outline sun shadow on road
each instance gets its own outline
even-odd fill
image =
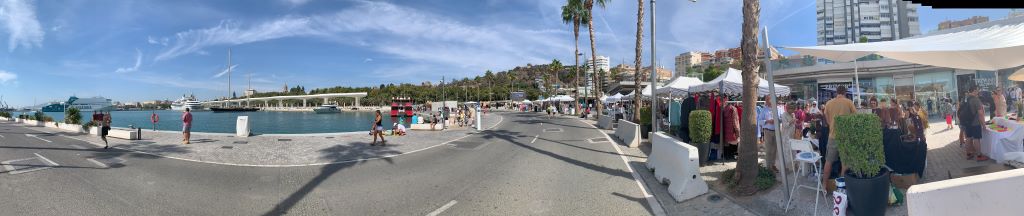
[[[263,215],[282,215],[287,214],[294,206],[328,178],[344,169],[372,161],[373,160],[356,160],[359,159],[366,159],[399,154],[402,152],[393,149],[394,145],[376,146],[369,146],[369,143],[363,142],[358,142],[345,145],[340,144],[319,150],[321,154],[320,158],[339,163],[324,165],[321,169],[318,175],[312,179],[279,203],[272,209]],[[380,160],[393,164],[392,158],[381,158]],[[345,162],[351,160],[357,161]]]
[[[617,176],[629,179],[633,177],[626,171],[615,169],[593,164],[568,157],[564,156],[548,151],[526,144],[519,142],[516,138],[521,133],[505,130],[494,130],[492,131],[485,131],[483,138],[488,139],[496,138],[501,139],[529,150],[557,159],[567,162],[574,165],[610,175]]]

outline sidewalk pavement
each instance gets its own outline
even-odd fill
[[[456,127],[445,131],[411,131],[405,136],[385,136],[387,147],[368,146],[373,140],[368,131],[359,132],[328,134],[294,135],[260,135],[248,137],[236,137],[232,134],[206,133],[192,133],[191,144],[182,144],[182,135],[178,132],[158,132],[143,130],[141,140],[127,140],[108,137],[111,147],[145,153],[169,158],[199,162],[232,165],[273,167],[319,165],[393,156],[417,151],[440,145],[476,132],[476,130],[465,127],[460,128]],[[30,127],[36,130],[53,133],[59,133],[70,138],[89,142],[103,147],[103,142],[98,136],[85,134],[72,134],[52,128]],[[495,127],[503,118],[498,114],[487,114],[482,118],[485,128]]]
[[[669,215],[814,215],[814,198],[812,190],[804,189],[798,189],[791,209],[787,212],[781,207],[784,203],[784,188],[780,181],[776,186],[767,191],[763,191],[753,196],[745,197],[740,197],[729,194],[727,187],[718,181],[723,171],[735,168],[735,161],[717,161],[711,165],[700,168],[702,176],[711,189],[709,193],[683,202],[676,203],[667,192],[667,187],[662,185],[653,178],[653,173],[646,169],[644,163],[650,151],[650,142],[644,141],[639,148],[630,148],[622,146],[625,154],[639,156],[629,157],[634,170],[638,172],[647,186],[654,194]],[[947,130],[944,119],[932,119],[929,127],[926,131],[927,143],[927,163],[923,177],[918,184],[945,180],[949,179],[949,172],[971,167],[995,164],[993,160],[979,162],[964,160],[964,150],[960,146],[958,140],[960,130],[956,127]],[[819,200],[818,215],[830,215],[830,200],[824,198]],[[887,215],[908,215],[905,204],[901,206],[896,206],[888,208]],[[811,177],[796,177],[801,184],[814,186],[814,179]],[[615,132],[611,130],[601,130],[610,136]],[[584,120],[591,124],[597,124],[592,120]]]

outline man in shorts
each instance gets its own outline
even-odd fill
[[[980,153],[980,140],[982,137],[982,127],[984,126],[985,116],[985,112],[983,108],[982,103],[979,97],[979,91],[978,86],[973,85],[969,88],[968,97],[965,105],[960,108],[963,109],[961,118],[962,122],[962,130],[964,133],[967,143],[967,147],[965,151],[967,152],[967,160],[975,159],[978,161],[984,161],[989,159]]]
[[[826,122],[830,128],[826,155],[825,154],[826,160],[824,165],[822,178],[823,182],[829,182],[833,163],[839,159],[838,145],[835,141],[836,134],[842,132],[837,132],[835,125],[835,118],[838,116],[852,114],[857,112],[855,105],[850,99],[846,98],[847,88],[844,86],[840,86],[836,88],[837,96],[826,103],[823,111]],[[839,172],[839,176],[843,176],[848,168],[844,165]]]
[[[183,144],[190,144],[190,131],[192,123],[192,115],[189,108],[186,108],[185,111],[182,116],[183,126],[182,130],[183,136],[183,141],[182,139]]]

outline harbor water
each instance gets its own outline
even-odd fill
[[[225,113],[202,111],[192,112],[193,118],[192,132],[235,133],[237,116],[248,116],[252,134],[294,134],[317,133],[331,133],[369,131],[375,116],[375,112],[365,111],[348,111],[330,114],[318,114],[311,112],[275,112],[269,111]],[[160,118],[156,125],[157,130],[172,131],[182,131],[182,111],[163,110],[155,111],[112,111],[112,127],[132,127],[148,129],[152,129],[154,125],[150,120],[151,114],[155,112]],[[390,117],[387,112],[382,111],[384,129],[391,129],[392,122],[401,120],[396,117]],[[64,114],[59,112],[45,112],[56,121],[63,121]],[[83,122],[91,119],[92,113],[82,112]],[[403,118],[407,127],[411,119]]]

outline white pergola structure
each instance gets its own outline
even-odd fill
[[[217,101],[210,101],[202,102],[203,105],[231,103],[249,103],[253,101],[264,101],[264,107],[270,107],[270,101],[277,101],[280,107],[284,100],[293,99],[302,99],[304,107],[308,107],[308,99],[323,99],[325,104],[329,102],[329,98],[346,97],[350,97],[355,99],[355,106],[360,106],[359,99],[367,96],[367,92],[357,92],[355,93],[332,93],[308,95],[297,95],[279,96],[255,98],[247,98],[227,100]]]

